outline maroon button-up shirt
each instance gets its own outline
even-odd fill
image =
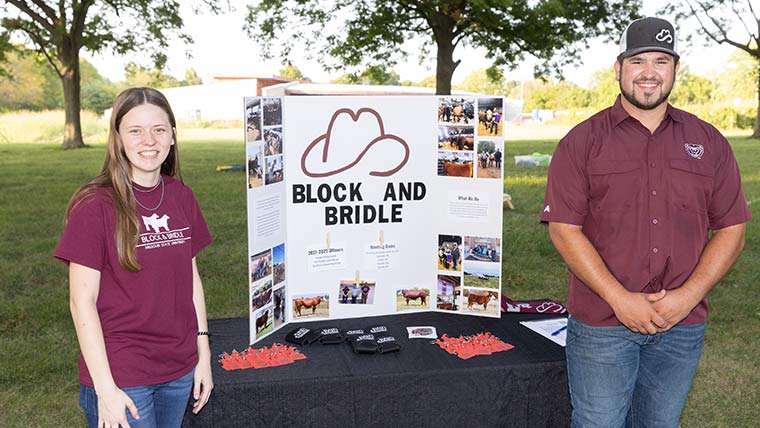
[[[751,217],[741,186],[739,171],[729,143],[714,127],[693,115],[668,105],[666,117],[653,134],[624,110],[619,97],[613,106],[600,112],[573,128],[559,143],[551,161],[541,221],[579,225],[601,256],[610,272],[630,291],[651,292],[681,287],[695,267],[708,239],[708,232],[749,221]],[[568,306],[571,314],[585,323],[596,326],[620,325],[609,305],[570,271]],[[685,325],[704,322],[708,315],[706,298],[680,323]]]

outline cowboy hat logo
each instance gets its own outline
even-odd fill
[[[371,108],[365,107],[359,109],[355,112],[348,108],[341,108],[334,112],[328,125],[326,132],[315,139],[306,147],[301,158],[301,168],[306,177],[319,178],[332,176],[353,168],[372,150],[373,155],[369,157],[375,165],[381,161],[383,165],[371,170],[368,175],[382,177],[389,177],[402,169],[409,159],[410,150],[406,141],[397,135],[386,133],[382,117],[377,111]],[[321,143],[321,157],[309,156]],[[362,150],[352,159],[352,149],[354,153],[362,143],[366,143]],[[381,150],[383,156],[379,156],[376,150]],[[403,156],[398,150],[398,145],[403,151]],[[398,159],[394,163],[394,156]],[[390,168],[384,170],[390,164]],[[335,152],[337,147],[339,151]]]

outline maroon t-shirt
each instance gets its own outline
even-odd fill
[[[653,134],[624,110],[619,97],[613,106],[600,112],[573,128],[559,143],[551,160],[541,221],[579,225],[601,256],[609,270],[628,290],[649,292],[678,288],[684,283],[695,267],[708,239],[708,232],[749,221],[751,217],[741,186],[739,171],[729,143],[714,127],[693,115],[668,105],[666,117]],[[593,326],[611,326],[620,324],[608,304],[570,272],[568,305],[571,315]],[[706,298],[680,323],[686,325],[704,322],[708,315]]]
[[[137,258],[142,270],[135,272],[126,271],[120,266],[115,239],[115,216],[110,189],[99,189],[74,207],[53,256],[65,262],[73,262],[100,271],[101,275],[97,307],[105,341],[106,351],[114,380],[119,387],[139,386],[162,383],[176,379],[189,372],[197,363],[197,319],[192,299],[193,287],[192,257],[213,241],[192,190],[181,182],[164,175],[163,199],[161,185],[149,193],[135,192],[137,200],[149,209],[158,206],[153,212],[137,206],[137,215],[140,231],[137,248]],[[90,386],[94,385],[81,354],[79,359],[80,383]]]

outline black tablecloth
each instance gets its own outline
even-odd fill
[[[505,314],[499,319],[427,312],[378,317],[323,321],[303,324],[291,323],[253,346],[267,346],[275,342],[285,343],[285,333],[296,327],[320,328],[338,326],[342,331],[382,324],[400,341],[403,350],[388,354],[356,355],[348,344],[296,346],[309,358],[279,367],[225,371],[216,360],[212,364],[215,387],[209,402],[199,415],[191,415],[189,406],[183,423],[185,427],[367,427],[568,427],[570,411],[564,349],[520,325],[519,321],[542,317],[538,315]],[[487,331],[516,347],[512,350],[464,360],[449,354],[427,339],[407,339],[406,326],[435,326],[439,336],[445,334],[454,337]],[[244,349],[248,346],[248,318],[209,320],[212,355]]]

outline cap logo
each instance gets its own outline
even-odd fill
[[[690,157],[697,159],[701,159],[704,153],[704,147],[700,144],[688,143],[684,144],[686,152]]]
[[[673,38],[670,31],[667,29],[662,29],[655,37],[657,41],[669,43],[673,43]]]

